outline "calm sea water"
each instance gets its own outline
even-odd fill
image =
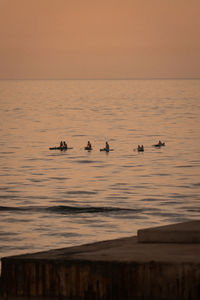
[[[161,225],[195,219],[199,219],[200,207],[200,80],[173,80],[71,81],[55,81],[0,81],[0,221],[0,256],[5,256],[68,246],[125,236],[135,235],[139,228]],[[49,147],[57,145],[64,139],[73,149],[66,151],[50,151]],[[107,139],[114,151],[108,153],[100,152],[99,148],[103,148]],[[89,139],[95,149],[89,153],[83,150]],[[160,140],[165,141],[167,146],[157,149],[151,146]],[[144,144],[145,153],[139,153],[135,150],[138,144]]]

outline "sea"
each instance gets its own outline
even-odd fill
[[[29,253],[136,235],[138,229],[164,225],[192,220],[200,219],[200,80],[169,80],[0,80],[0,257]],[[65,151],[48,149],[58,145],[64,140],[72,149]],[[112,150],[108,153],[99,150],[104,147],[107,140]],[[90,140],[93,150],[88,152],[83,149]],[[160,140],[166,145],[159,148],[153,146]],[[144,152],[137,152],[137,145],[144,145]]]

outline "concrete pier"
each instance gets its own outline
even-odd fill
[[[191,222],[174,224],[170,225],[152,228],[138,230],[138,242],[149,243],[200,243],[200,222],[198,221],[193,221]]]
[[[8,300],[23,300],[27,299],[34,300],[53,300],[57,299],[64,300],[131,300],[135,299],[156,300],[179,300],[200,299],[200,244],[198,240],[200,236],[200,221],[194,221],[185,223],[142,230],[138,231],[138,236],[106,241],[74,247],[72,247],[31,254],[8,257],[2,258],[1,291],[1,299]],[[163,235],[169,235],[169,239],[163,241]],[[192,232],[195,232],[192,239],[190,239]],[[155,239],[155,232],[159,233]],[[169,232],[173,232],[173,239]],[[151,232],[154,232],[152,239]],[[177,232],[177,242],[176,237],[175,232]]]

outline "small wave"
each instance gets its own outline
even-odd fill
[[[13,236],[13,232],[0,232],[0,237],[4,236],[8,237],[6,236]],[[19,234],[15,232],[14,235],[18,235]]]
[[[64,233],[66,232],[60,232],[62,233],[55,232],[51,233],[48,232],[44,235],[48,236],[63,237],[67,238],[72,237],[80,237],[80,234],[76,233],[68,232]]]
[[[17,195],[12,195],[14,194],[10,195],[0,195],[0,199],[16,199],[20,197]]]
[[[200,183],[194,183],[193,186],[196,187],[200,187]]]
[[[4,206],[0,206],[0,211],[16,211],[27,210],[25,208],[21,207],[12,207]]]
[[[151,175],[160,176],[169,176],[171,174],[167,173],[156,173]]]
[[[5,152],[1,151],[0,154],[7,154],[5,155],[10,154],[14,154],[16,152],[11,151],[7,151]]]
[[[81,194],[90,195],[97,194],[97,192],[93,191],[84,191],[78,190],[80,191],[68,191],[67,194],[75,194],[73,195]]]
[[[160,201],[160,199],[156,198],[147,198],[149,197],[141,199],[141,201],[147,202]]]
[[[115,200],[121,200],[130,198],[127,196],[118,196],[112,195],[114,196],[109,196],[105,198],[107,199],[110,200],[108,199]]]
[[[44,181],[44,180],[37,179],[31,178],[29,180],[34,183],[36,183]]]
[[[89,160],[77,160],[79,161],[75,161],[75,163],[85,164],[92,163],[97,163],[95,161]]]
[[[197,210],[193,209],[189,209],[188,212],[197,213],[199,214],[200,210],[200,209]]]
[[[122,183],[118,182],[113,184],[112,183],[111,187],[115,187],[118,186],[116,187],[121,186],[127,186],[129,184],[125,183]]]
[[[58,206],[48,207],[46,210],[50,212],[64,214],[78,213],[76,214],[83,213],[101,213],[120,212],[135,212],[136,210],[129,209],[125,208],[113,207],[79,207],[65,206],[62,205]]]
[[[10,187],[0,187],[0,191],[6,191],[10,189]]]
[[[53,180],[64,181],[68,179],[69,179],[71,178],[63,177],[50,177],[49,179]]]
[[[166,217],[175,217],[180,218],[178,217],[183,216],[185,215],[180,213],[166,212],[159,211],[161,212],[153,211],[155,212],[151,212],[152,217],[153,216]]]
[[[130,213],[138,213],[144,211],[141,209],[134,209],[115,207],[95,207],[91,206],[79,207],[71,206],[60,205],[56,206],[52,206],[48,207],[41,206],[41,207],[37,206],[21,207],[16,207],[0,206],[0,212],[10,212],[14,211],[23,212],[36,212],[46,213],[67,214],[71,214],[92,213]]]
[[[174,167],[178,168],[191,168],[195,166],[193,165],[179,165]]]
[[[172,198],[176,198],[179,199],[180,198],[181,199],[186,198],[190,198],[194,196],[190,194],[191,195],[178,194],[174,193],[168,197]]]

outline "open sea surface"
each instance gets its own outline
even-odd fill
[[[200,217],[200,80],[51,80],[20,80],[16,81],[0,81],[0,257],[71,246],[103,240],[135,235],[138,229],[197,219]],[[65,151],[50,151],[49,147],[58,146],[61,140],[65,140],[73,149]],[[107,153],[98,151],[104,147],[106,140],[114,151]],[[166,146],[158,149],[152,146],[160,140],[164,141]],[[89,152],[84,150],[88,140],[93,144],[93,151]],[[136,150],[138,144],[144,144],[144,152],[139,154]]]

